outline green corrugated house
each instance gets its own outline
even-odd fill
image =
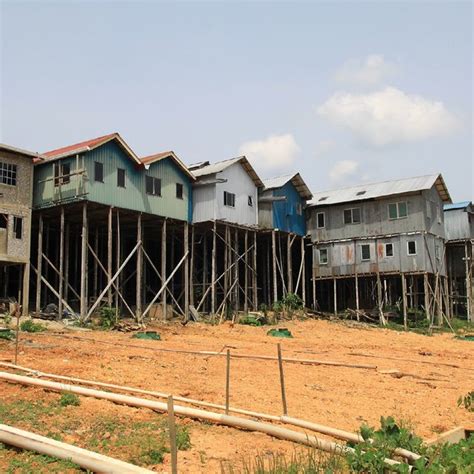
[[[192,191],[191,186],[194,176],[172,151],[156,154],[140,159],[121,137],[118,132],[44,153],[45,160],[37,163],[35,168],[33,205],[36,210],[84,200],[98,204],[190,222],[192,217]]]

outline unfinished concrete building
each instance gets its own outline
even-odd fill
[[[265,180],[259,194],[259,207],[258,212],[260,233],[259,238],[259,255],[261,255],[259,269],[259,286],[262,290],[261,298],[269,307],[290,292],[300,296],[304,304],[308,303],[308,281],[306,269],[311,267],[311,257],[310,252],[306,252],[306,224],[305,209],[307,201],[313,197],[311,192],[299,173],[295,173]]]
[[[407,313],[420,309],[431,322],[436,314],[438,324],[449,313],[447,272],[445,260],[443,204],[452,202],[441,174],[432,175],[356,186],[317,193],[307,207],[308,229],[313,245],[313,271],[312,280],[318,306],[321,310],[339,312],[351,307],[359,316],[359,310],[376,310],[383,323],[383,307],[397,305],[401,306],[407,325]]]
[[[0,290],[2,294],[2,312],[10,312],[9,301],[18,301],[22,306],[23,315],[28,314],[30,268],[29,264],[30,260],[31,216],[33,182],[33,160],[42,160],[38,154],[0,143],[0,282]]]
[[[458,316],[465,316],[469,321],[474,321],[474,312],[473,308],[474,294],[474,283],[473,279],[474,261],[474,254],[473,250],[474,240],[474,205],[468,201],[444,205],[444,217],[446,237],[446,252],[448,275],[449,293],[451,313]]]
[[[82,319],[87,319],[102,305],[114,306],[119,314],[128,314],[140,320],[147,315],[166,318],[167,309],[186,316],[189,300],[189,254],[188,241],[192,194],[191,185],[194,177],[172,151],[156,154],[140,159],[117,132],[115,133],[44,153],[45,160],[35,166],[34,191],[34,231],[32,264],[35,280],[35,309],[38,314],[50,303],[57,304],[59,317],[65,311],[79,313]]]

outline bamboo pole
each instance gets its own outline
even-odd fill
[[[248,231],[246,228],[244,235],[244,251],[245,255],[244,262],[244,312],[247,313],[248,311],[248,257],[247,253],[248,249]]]
[[[167,261],[167,220],[165,219],[163,220],[162,229],[161,252],[161,281],[162,287],[166,281]],[[162,301],[162,310],[163,320],[166,321],[167,317],[167,292],[163,292]]]
[[[225,414],[227,415],[229,414],[230,398],[230,360],[231,356],[230,353],[230,349],[227,349],[226,356],[226,381],[225,402]]]
[[[30,272],[30,265],[27,263],[23,265],[23,269],[22,278],[23,278],[22,285],[22,316],[29,316],[29,294]]]
[[[292,244],[291,236],[288,232],[287,237],[287,274],[288,284],[287,282],[288,293],[293,293],[293,278],[292,257],[292,248],[291,250]]]
[[[334,314],[336,317],[338,313],[337,296],[337,279],[335,278],[333,278],[333,296],[334,310]]]
[[[188,321],[189,317],[189,260],[186,256],[184,263],[184,313],[185,321]],[[187,255],[189,255],[189,231],[188,222],[184,222],[184,247],[183,252]]]
[[[429,291],[428,274],[424,273],[423,277],[424,287],[424,298],[425,316],[428,321],[430,321],[430,312],[429,295]]]
[[[116,211],[116,235],[117,233],[116,242],[116,269],[119,270],[121,263],[121,243],[120,220],[120,213],[118,209]],[[119,315],[120,310],[119,305],[119,295],[117,290],[115,296],[116,316],[117,320]],[[119,277],[117,284],[117,289],[120,290],[121,278]],[[112,274],[108,281],[108,285],[112,278]]]
[[[0,442],[19,448],[34,451],[46,455],[61,459],[70,461],[89,471],[114,474],[129,473],[151,473],[152,471],[112,458],[65,443],[61,442],[26,431],[5,425],[0,424]]]
[[[258,310],[258,301],[257,278],[257,233],[258,232],[254,231],[253,236],[253,247],[254,245],[253,254],[253,268],[252,277],[253,297],[253,310],[256,311]]]
[[[65,221],[64,206],[61,206],[60,215],[60,228],[59,251],[59,285],[58,292],[59,296],[58,301],[58,320],[62,319],[63,311],[63,304],[62,304],[64,288],[64,235]]]
[[[194,293],[194,285],[195,263],[194,257],[195,237],[195,228],[193,224],[191,224],[191,244],[190,267],[190,271],[188,284],[190,293],[190,305],[194,306],[195,302]]]
[[[272,255],[273,277],[273,301],[275,304],[278,300],[277,281],[277,271],[276,264],[277,266],[276,247],[276,239],[275,230],[272,230]]]
[[[107,279],[107,283],[110,282],[112,275],[113,270],[112,267],[113,257],[112,253],[113,243],[113,236],[112,232],[113,226],[113,212],[112,207],[109,207],[108,212],[107,238],[107,273],[106,271]],[[111,289],[110,288],[107,297],[109,307],[112,307],[113,302]]]
[[[305,255],[306,257],[305,248],[305,241],[304,237],[305,236],[301,237],[301,247],[302,269],[302,294],[303,306],[306,307],[306,260]]]
[[[81,244],[81,263],[80,286],[80,314],[81,320],[85,320],[87,317],[87,249],[87,230],[88,226],[87,217],[87,203],[84,201],[82,209],[82,221]]]
[[[279,342],[277,345],[278,362],[279,368],[280,383],[282,402],[283,415],[285,416],[288,415],[286,394],[284,377],[283,364],[281,348],[281,344]]]
[[[406,330],[408,329],[407,310],[407,304],[406,283],[406,278],[404,273],[402,271],[401,275],[402,291],[402,301],[403,311],[404,329]]]
[[[217,246],[216,237],[217,225],[214,219],[213,226],[212,252],[211,275],[211,314],[214,315],[216,308],[216,244]]]
[[[170,446],[171,460],[172,474],[178,474],[177,463],[177,452],[176,429],[173,396],[169,395],[167,400],[168,422],[169,428]]]
[[[141,322],[142,318],[142,304],[143,300],[142,291],[143,285],[142,287],[143,280],[142,276],[143,264],[143,255],[142,253],[143,239],[142,216],[139,212],[137,222],[137,243],[141,241],[141,245],[137,248],[136,273],[136,318],[137,322]]]

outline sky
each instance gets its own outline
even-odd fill
[[[140,157],[171,149],[186,163],[217,161],[245,154],[263,179],[298,171],[313,192],[345,186],[442,172],[454,201],[473,199],[473,2],[283,2],[151,2],[95,1],[29,2],[0,0],[0,142],[29,150],[42,152],[117,131]]]

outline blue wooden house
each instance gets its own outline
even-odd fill
[[[259,194],[259,227],[266,229],[273,229],[302,236],[306,236],[306,222],[304,210],[307,201],[312,198],[312,194],[299,173],[289,175],[263,180],[264,187]]]

